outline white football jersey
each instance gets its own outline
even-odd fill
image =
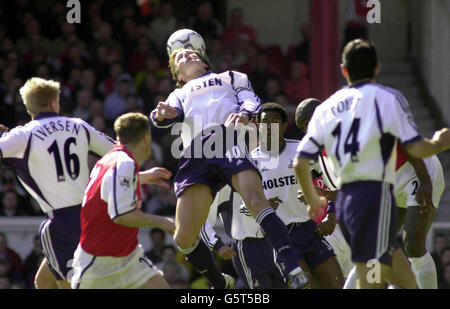
[[[266,199],[278,198],[282,201],[275,212],[286,225],[296,222],[305,222],[310,220],[307,211],[307,207],[304,203],[300,202],[297,198],[299,187],[293,165],[293,161],[296,156],[298,145],[301,142],[297,140],[285,139],[285,147],[278,156],[273,156],[260,150],[260,146],[251,152],[251,157],[255,165],[258,169],[262,177],[262,184]],[[259,226],[251,215],[246,206],[242,203],[240,209],[241,216],[246,216],[254,222],[258,228],[256,235],[246,237],[258,237],[261,233],[259,230]],[[249,227],[245,226],[244,229],[249,231]]]
[[[318,106],[308,126],[307,134],[302,140],[298,149],[298,155],[315,160],[323,147],[330,160],[333,169],[338,177],[336,186],[340,188],[342,184],[365,180],[382,181],[395,184],[396,143],[398,138],[405,146],[421,138],[409,109],[408,103],[401,93],[391,88],[374,83],[365,82],[357,84],[341,89],[324,102]]]
[[[234,71],[227,71],[219,74],[211,72],[207,72],[202,76],[188,82],[184,86],[173,91],[166,100],[169,104],[177,109],[179,115],[178,119],[166,120],[161,123],[157,123],[154,111],[150,116],[156,127],[171,127],[176,121],[183,122],[186,127],[182,128],[181,133],[184,149],[190,145],[193,138],[207,128],[212,126],[223,125],[231,113],[245,112],[249,113],[253,113],[257,112],[260,106],[260,100],[253,90],[250,82],[246,74]]]
[[[41,113],[26,125],[15,128],[0,138],[0,153],[3,164],[16,170],[19,179],[30,195],[35,198],[44,212],[48,212],[52,210],[78,205],[82,203],[84,190],[89,178],[88,157],[89,151],[102,156],[112,149],[114,141],[98,131],[81,119],[60,116],[55,113]]]

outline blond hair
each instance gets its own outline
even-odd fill
[[[178,76],[178,70],[177,66],[175,62],[176,55],[180,52],[187,50],[187,49],[182,48],[177,50],[173,51],[169,59],[169,68],[173,79],[176,83],[177,87],[181,87],[186,83],[183,81],[178,79],[177,74]],[[198,50],[194,49],[189,49],[188,47],[188,50],[190,50],[197,54],[202,61],[203,62],[207,65],[207,70],[211,70],[212,66],[210,61],[206,54],[205,54]]]
[[[52,80],[46,80],[38,77],[34,77],[28,80],[20,89],[20,93],[24,104],[27,110],[30,115],[36,115],[45,110],[49,107],[52,101],[58,102],[60,93],[60,83]]]
[[[126,113],[117,118],[114,123],[114,130],[120,143],[125,145],[130,144],[135,144],[139,142],[146,134],[150,133],[150,129],[148,117],[141,113]]]

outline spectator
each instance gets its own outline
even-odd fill
[[[443,289],[450,289],[450,263],[447,263],[445,266],[443,274],[443,281],[440,287],[438,288]]]
[[[221,22],[214,17],[214,10],[212,4],[208,1],[202,1],[197,10],[197,16],[193,17],[189,19],[189,28],[197,32],[203,37],[205,41],[209,41],[213,37],[221,36],[223,31],[223,26]]]
[[[248,75],[255,93],[261,97],[265,97],[265,88],[268,80],[274,78],[279,77],[271,71],[269,66],[269,62],[268,53],[264,51],[259,51],[257,57],[255,69],[252,70]]]
[[[156,46],[158,53],[162,56],[166,54],[166,48],[167,40],[170,36],[177,28],[177,20],[173,13],[173,8],[171,2],[162,2],[159,13],[161,14],[150,22],[149,29],[149,37],[152,39]]]
[[[128,95],[126,99],[126,112],[139,112],[145,114],[145,112],[143,109],[144,105],[143,100],[139,97],[135,95]]]
[[[271,102],[275,101],[276,97],[282,90],[281,83],[279,79],[274,77],[270,78],[266,81],[265,89],[263,93],[260,97],[263,103],[267,102]]]
[[[171,188],[155,187],[154,194],[150,200],[145,203],[145,212],[160,215],[175,215],[176,199],[174,192],[173,186],[169,187]]]
[[[149,55],[150,51],[154,50],[148,37],[144,36],[141,36],[138,40],[138,44],[134,52],[128,59],[128,71],[133,75],[140,71],[145,65],[146,64],[147,56]]]
[[[158,93],[158,81],[154,74],[149,72],[145,76],[144,84],[141,86],[140,95],[143,98],[144,102],[145,110],[148,111],[152,110],[157,106],[153,104],[153,102],[155,97]]]
[[[91,117],[91,108],[93,101],[92,95],[91,92],[81,89],[83,90],[78,91],[77,96],[77,101],[76,99],[77,106],[73,112],[73,116],[76,117],[80,118],[86,121]]]
[[[157,228],[152,228],[150,232],[150,237],[152,244],[152,248],[144,254],[155,264],[160,263],[162,260],[163,254],[164,252],[166,235],[164,230]]]
[[[367,40],[368,38],[368,28],[367,15],[370,9],[367,5],[367,0],[351,0],[347,9],[346,22],[345,32],[344,37],[343,47],[349,42],[355,39],[359,38]]]
[[[441,260],[441,256],[442,252],[449,244],[448,239],[446,235],[441,233],[437,233],[434,237],[434,243],[433,247],[434,249],[431,255],[433,259],[436,266],[436,269],[438,278],[438,282],[442,282],[443,280],[443,272],[444,265],[442,265]]]
[[[1,275],[0,273],[0,290],[5,289],[11,289],[11,281],[9,277],[5,275]]]
[[[302,42],[301,42],[297,45],[291,45],[289,48],[289,59],[291,62],[295,61],[299,61],[309,65],[309,58],[310,38],[310,34],[309,25],[305,24],[301,25],[300,29],[302,36]]]
[[[225,28],[222,35],[222,39],[224,46],[232,46],[238,39],[242,39],[245,41],[249,41],[253,43],[257,43],[257,37],[256,32],[253,26],[248,25],[244,23],[244,13],[242,9],[238,7],[236,7],[231,10],[230,22],[229,26]]]
[[[0,214],[0,216],[10,217],[25,216],[30,215],[30,213],[26,210],[24,206],[19,204],[19,198],[17,192],[13,190],[6,190],[2,195]]]
[[[209,42],[209,46],[207,46],[208,55],[214,72],[222,72],[228,69],[229,68],[227,64],[227,54],[224,50],[224,46],[220,38],[218,37],[213,37]]]
[[[118,84],[117,91],[109,95],[106,99],[104,103],[104,107],[105,117],[108,122],[113,123],[115,119],[126,111],[126,100],[127,96],[133,93],[133,85],[132,78],[129,74],[125,73],[118,78]]]
[[[44,256],[40,240],[38,235],[36,235],[33,240],[33,244],[34,246],[32,250],[28,255],[25,260],[24,265],[24,274],[25,284],[26,288],[33,289],[34,287],[34,279],[37,272],[44,258]]]
[[[110,65],[109,70],[109,76],[108,76],[100,82],[99,89],[99,90],[102,94],[104,98],[105,97],[115,92],[116,88],[116,84],[118,83],[118,79],[124,72],[123,73],[123,68],[121,63],[117,61],[115,61]]]
[[[175,247],[171,245],[165,245],[163,249],[163,253],[161,262],[159,262],[156,266],[164,272],[164,276],[167,281],[171,285],[181,276],[185,280],[189,280],[189,273],[184,265],[177,262],[177,251]]]
[[[147,56],[145,62],[145,66],[141,69],[135,74],[134,83],[136,91],[138,92],[142,91],[143,85],[145,79],[148,74],[154,75],[157,79],[161,79],[167,77],[168,77],[168,72],[161,67],[160,60],[154,52],[150,52]]]
[[[310,81],[308,77],[308,69],[307,65],[303,63],[298,61],[294,61],[291,65],[290,76],[285,85],[284,90],[291,104],[297,104],[297,102],[300,102],[309,97],[310,97]]]
[[[437,266],[438,284],[439,287],[444,286],[446,285],[445,278],[445,271],[446,265],[450,264],[450,247],[448,246],[443,249],[442,249],[440,257],[439,268]]]
[[[8,247],[7,236],[2,232],[0,232],[0,277],[5,275],[9,277],[11,283],[18,282],[23,282],[23,266],[22,261],[18,253]]]

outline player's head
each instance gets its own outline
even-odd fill
[[[287,125],[288,119],[288,115],[286,109],[279,104],[270,102],[262,105],[261,109],[257,116],[257,122],[260,124],[267,124],[267,136],[263,136],[266,134],[261,134],[262,141],[266,142],[266,145],[271,145],[272,138],[275,138],[279,140],[283,138]],[[278,136],[273,136],[274,132],[272,130],[274,124],[278,124]],[[261,125],[260,128],[264,128]],[[261,133],[265,133],[262,130]]]
[[[355,39],[346,45],[343,51],[341,69],[342,73],[349,84],[362,80],[373,80],[378,73],[379,69],[378,60],[376,49],[374,43],[360,39]]]
[[[321,103],[322,102],[317,99],[313,98],[308,98],[299,103],[296,109],[295,116],[295,121],[298,128],[304,133],[306,133],[306,130],[309,122],[315,110]]]
[[[147,160],[150,155],[151,139],[149,121],[147,117],[141,113],[128,113],[122,115],[115,120],[114,125],[114,130],[116,134],[117,139],[119,143],[126,146],[129,150],[136,149],[142,152],[138,153],[139,158],[143,161]],[[135,159],[139,161],[135,153],[132,154],[135,155]]]
[[[47,80],[37,77],[33,77],[26,82],[20,89],[20,94],[27,111],[30,115],[33,118],[42,112],[47,112],[49,111],[59,113],[60,106],[59,104],[60,86],[59,82],[51,80]]]
[[[211,65],[209,60],[207,56],[199,51],[191,49],[181,49],[172,53],[169,59],[169,67],[173,78],[176,82],[177,86],[181,87],[191,78],[195,78],[200,76],[205,72],[211,69]]]

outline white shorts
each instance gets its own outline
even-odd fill
[[[346,278],[351,269],[355,266],[354,265],[351,259],[351,248],[347,243],[344,237],[338,224],[337,224],[332,234],[328,236],[325,236],[325,238],[332,247],[342,271],[344,278]]]
[[[412,206],[419,206],[419,203],[415,199],[417,190],[419,185],[419,181],[412,165],[407,161],[396,173],[396,184],[394,188],[394,193],[398,207],[405,208]],[[432,156],[432,157],[424,159],[424,162],[431,179],[433,188],[432,199],[434,208],[438,208],[441,196],[445,188],[445,183],[443,171],[440,161],[436,156]]]
[[[163,275],[162,271],[155,267],[151,261],[144,255],[144,251],[140,243],[133,252],[126,257],[94,256],[84,251],[79,244],[74,254],[73,269],[71,284],[73,289],[136,289],[142,287],[148,280],[156,275]]]

